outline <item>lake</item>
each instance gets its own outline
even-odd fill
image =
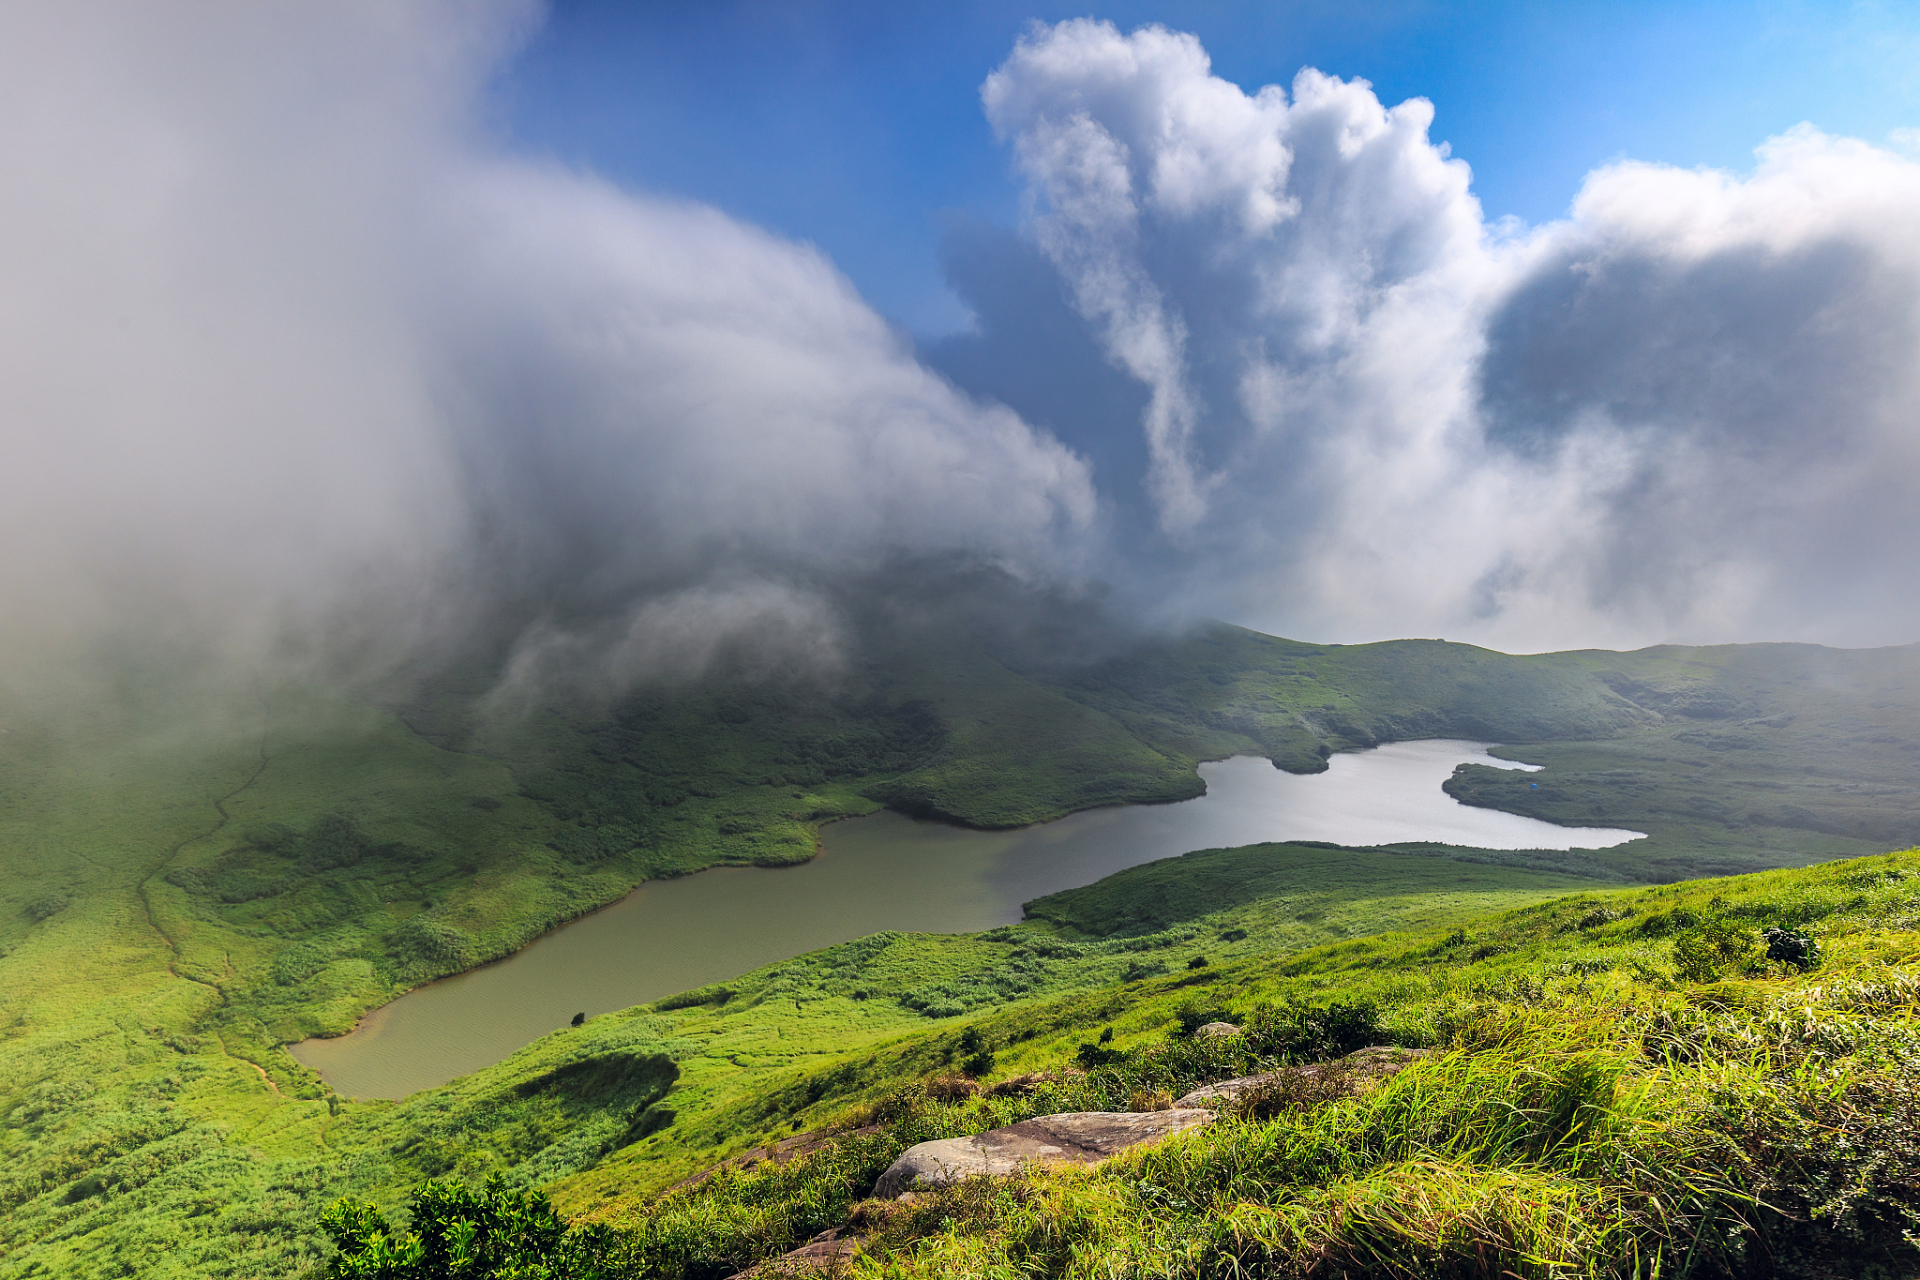
[[[978,832],[885,812],[826,826],[818,858],[787,868],[722,868],[643,885],[619,902],[553,931],[504,960],[426,986],[371,1012],[350,1035],[291,1044],[289,1051],[346,1096],[398,1098],[488,1065],[561,1026],[577,1011],[595,1015],[718,981],[779,960],[879,931],[972,932],[1019,920],[1023,901],[1090,883],[1125,868],[1196,849],[1285,840],[1318,840],[1356,846],[1421,841],[1494,849],[1610,848],[1642,834],[1618,829],[1562,827],[1522,816],[1460,805],[1440,786],[1462,762],[1531,770],[1490,756],[1484,743],[1429,739],[1333,756],[1324,774],[1297,776],[1249,756],[1199,766],[1208,793],[1173,805],[1102,808],[1016,831]]]

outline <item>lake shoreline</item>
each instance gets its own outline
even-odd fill
[[[642,882],[618,898],[544,932],[514,952],[412,989],[363,1014],[348,1032],[287,1044],[286,1050],[343,1094],[396,1097],[466,1074],[555,1029],[575,1012],[599,1013],[642,1004],[874,932],[968,933],[1021,921],[1026,901],[1091,884],[1119,870],[1201,848],[1306,840],[1359,849],[1400,842],[1547,852],[1610,846],[1639,833],[1556,826],[1502,811],[1464,807],[1439,790],[1458,762],[1530,770],[1539,766],[1489,756],[1487,744],[1444,739],[1338,753],[1321,773],[1296,776],[1255,755],[1201,763],[1202,794],[1162,805],[1103,805],[1043,823],[993,832],[884,809],[821,823],[810,859],[771,866],[724,866]]]

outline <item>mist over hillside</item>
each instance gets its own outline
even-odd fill
[[[965,323],[908,333],[816,243],[526,133],[515,99],[564,0],[338,0],[323,5],[75,0],[0,9],[0,1278],[421,1275],[421,1230],[462,1257],[439,1274],[714,1279],[859,1232],[866,1274],[1339,1274],[1832,1276],[1848,1250],[1910,1275],[1920,1219],[1920,791],[1920,236],[1920,161],[1910,144],[1769,124],[1746,173],[1610,159],[1560,217],[1489,219],[1429,100],[1374,88],[1337,48],[1276,84],[1235,82],[1179,24],[1031,20],[970,67],[969,118],[1008,176],[1004,200],[940,211],[942,266]],[[1270,809],[1192,852],[1168,826],[1124,847],[1101,822],[1204,797],[1204,763],[1301,789],[1340,780],[1346,753],[1424,738],[1439,764],[1377,784],[1489,823],[1344,832],[1269,833]],[[1267,1081],[1181,1149],[874,1200],[896,1156],[1069,1110],[1151,1117],[1255,1071]],[[927,20],[928,6],[715,0],[594,11],[785,31],[797,83],[842,88],[828,44]],[[869,197],[834,136],[779,172],[712,157],[845,212]],[[366,1098],[311,1043],[417,1067]],[[591,939],[603,924],[685,964],[650,982]],[[515,1258],[430,1205],[512,1209]],[[606,907],[539,983],[518,954]],[[703,947],[663,938],[617,906],[645,893]],[[684,153],[719,134],[608,110]],[[989,886],[993,914],[901,917],[899,904],[951,906]],[[1045,843],[1072,827],[1101,849],[1100,873]],[[698,876],[717,927],[658,882]],[[417,1012],[462,983],[479,1014]],[[786,146],[812,115],[750,122]],[[875,842],[837,865],[824,830]]]
[[[851,660],[862,601],[899,585],[1002,575],[1046,600],[1102,600],[1126,626],[1174,630],[1207,615],[1331,641],[1436,633],[1520,649],[1725,638],[1884,643],[1912,638],[1916,380],[1920,164],[1806,127],[1766,143],[1750,176],[1621,163],[1593,173],[1567,220],[1529,228],[1484,221],[1465,160],[1429,140],[1429,103],[1383,104],[1366,83],[1304,70],[1288,90],[1220,80],[1194,37],[1083,20],[1033,28],[984,79],[982,104],[1031,196],[1020,226],[955,225],[948,268],[975,327],[916,345],[870,308],[818,250],[672,196],[632,191],[516,147],[497,125],[488,87],[542,20],[531,4],[414,2],[295,12],[217,3],[166,16],[136,3],[26,8],[0,18],[0,66],[16,108],[0,117],[0,157],[14,176],[0,211],[10,284],[0,305],[0,418],[12,463],[0,477],[0,678],[15,695],[109,691],[145,681],[208,695],[314,680],[364,689],[494,654],[506,707],[550,679],[614,691],[744,654],[746,670],[829,672]]]

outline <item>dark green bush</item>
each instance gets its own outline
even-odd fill
[[[725,1005],[736,993],[726,986],[711,986],[665,997],[655,1003],[654,1007],[662,1012],[707,1005]]]
[[[300,871],[309,874],[352,865],[359,861],[369,842],[352,817],[344,813],[337,812],[320,817],[299,840],[293,851]]]
[[[299,832],[283,823],[271,822],[248,828],[243,837],[250,845],[258,849],[271,852],[286,849],[299,839]]]
[[[324,1212],[321,1224],[338,1251],[326,1270],[331,1280],[600,1280],[631,1273],[618,1264],[619,1242],[605,1227],[568,1228],[541,1193],[509,1189],[497,1175],[478,1190],[453,1179],[429,1180],[410,1193],[411,1230],[395,1234],[372,1204],[345,1198]]]
[[[1243,1023],[1243,1032],[1250,1052],[1291,1062],[1314,1062],[1342,1056],[1366,1046],[1388,1042],[1392,1038],[1379,1022],[1377,1006],[1367,1000],[1335,1000],[1322,1007],[1291,1003],[1258,1007]]]
[[[1223,1005],[1196,996],[1182,1004],[1176,1015],[1180,1024],[1181,1035],[1190,1037],[1202,1026],[1208,1023],[1230,1021],[1234,1015]]]
[[[1819,964],[1819,949],[1817,941],[1809,935],[1776,927],[1765,930],[1762,937],[1767,949],[1767,957],[1769,961],[1791,964],[1803,970],[1814,968]]]

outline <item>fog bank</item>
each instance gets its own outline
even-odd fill
[[[1593,174],[1566,220],[1538,228],[1486,224],[1464,163],[1430,141],[1428,103],[1381,104],[1367,85],[1303,70],[1289,90],[1227,84],[1191,36],[1082,21],[1033,29],[984,83],[982,105],[1031,191],[1021,227],[960,226],[948,246],[948,269],[977,327],[917,351],[817,252],[707,207],[634,192],[515,150],[486,126],[486,86],[541,18],[523,2],[150,6],[102,1],[0,12],[0,231],[9,285],[0,295],[0,684],[14,691],[97,687],[134,658],[235,689],[273,680],[377,681],[489,642],[503,658],[502,706],[560,679],[603,691],[698,672],[722,650],[769,670],[833,671],[853,641],[846,594],[950,569],[1089,600],[1110,586],[1124,616],[1171,625],[1206,614],[1320,640],[1435,633],[1513,648],[1759,638],[1877,644],[1914,638],[1920,391],[1920,164],[1806,128],[1771,141],[1748,177],[1621,163]]]

